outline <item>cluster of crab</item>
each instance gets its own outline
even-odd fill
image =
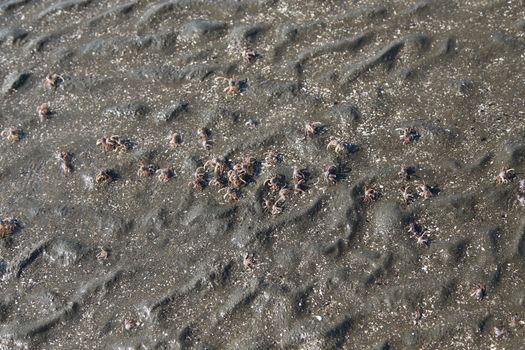
[[[436,190],[437,189],[429,185],[424,182],[416,182],[416,192],[412,191],[410,186],[406,185],[400,189],[402,200],[404,204],[408,205],[413,202],[418,198],[422,198],[425,200],[433,197]],[[414,171],[413,171],[412,167],[408,167],[404,165],[402,165],[398,175],[403,181],[410,181]]]
[[[9,236],[16,232],[16,231],[19,227],[19,223],[17,219],[10,217],[6,217],[8,218],[3,218],[0,222],[0,238],[4,238]]]
[[[217,157],[208,160],[201,166],[196,169],[192,176],[192,180],[187,184],[197,191],[202,191],[208,184],[219,188],[218,193],[224,192],[223,199],[229,202],[236,202],[239,198],[239,191],[241,187],[249,183],[256,174],[257,166],[257,160],[251,156],[246,156],[241,160],[230,167],[230,163]]]
[[[273,215],[281,214],[284,208],[283,205],[289,195],[296,193],[304,194],[307,189],[306,183],[309,175],[306,169],[301,169],[294,166],[290,185],[286,183],[285,175],[273,175],[264,181],[263,185],[268,187],[272,195],[270,197],[263,200],[263,208],[269,211]]]
[[[157,174],[157,178],[162,182],[167,182],[171,180],[175,175],[172,165],[165,168],[158,168],[152,164],[146,164],[144,160],[139,160],[139,164],[137,172],[137,176],[142,177],[150,177]]]
[[[108,135],[107,137],[103,137],[97,140],[96,145],[101,147],[104,151],[109,152],[114,152],[118,154],[124,153],[132,149],[133,145],[130,140],[124,139],[117,135]]]
[[[411,220],[406,227],[406,229],[409,234],[411,238],[415,239],[416,245],[419,247],[427,247],[429,246],[431,241],[429,235],[429,233],[419,224],[414,220]]]

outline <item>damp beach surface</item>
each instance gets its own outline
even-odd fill
[[[525,335],[525,185],[525,109],[524,100],[525,9],[523,1],[411,1],[175,0],[171,1],[9,0],[0,3],[0,285],[0,349],[521,349]]]

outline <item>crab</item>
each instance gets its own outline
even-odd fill
[[[513,168],[503,167],[499,174],[495,177],[496,184],[497,183],[502,184],[506,184],[512,181],[516,176],[516,175]]]
[[[219,176],[213,176],[210,181],[209,184],[213,186],[215,186],[221,188],[226,187],[225,182],[223,178]]]
[[[247,269],[252,270],[254,267],[253,257],[248,253],[246,253],[243,257],[243,266]]]
[[[238,193],[237,189],[230,187],[224,187],[218,190],[219,193],[223,191],[225,192],[223,199],[226,200],[231,203],[236,201],[239,200]]]
[[[232,76],[231,78],[223,77],[216,77],[215,80],[221,80],[225,81],[229,84],[228,85],[223,91],[228,93],[231,94],[239,94],[241,91],[241,81],[234,78],[236,77]]]
[[[323,126],[324,125],[320,122],[310,122],[306,124],[305,125],[304,129],[305,140],[309,137],[311,138],[316,135],[320,133]]]
[[[397,128],[396,130],[400,132],[399,139],[406,145],[412,143],[413,141],[417,141],[420,137],[420,136],[416,130],[412,128]]]
[[[202,167],[198,167],[195,171],[192,176],[193,178],[194,179],[187,184],[192,187],[194,190],[198,191],[202,191],[204,188],[205,184],[204,180],[205,174],[206,176],[205,169]]]
[[[55,73],[51,73],[46,76],[46,77],[43,82],[43,85],[46,90],[49,90],[53,88],[56,88],[61,85],[64,81],[63,77]]]
[[[95,181],[97,184],[108,183],[112,182],[113,180],[112,171],[108,169],[103,169],[98,172],[95,177]]]
[[[66,175],[72,172],[73,170],[72,159],[72,155],[67,151],[61,151],[57,153],[57,159],[58,157],[61,161],[61,169],[64,175]]]
[[[429,245],[430,244],[430,240],[428,234],[424,233],[420,233],[420,234],[414,236],[414,237],[416,240],[416,244],[420,247],[424,247]]]
[[[140,177],[148,177],[152,175],[156,172],[156,169],[154,165],[150,164],[146,166],[144,160],[139,160],[139,168],[137,171],[137,175]]]
[[[400,172],[399,170],[398,175],[402,180],[407,181],[409,181],[411,177],[411,173],[410,169],[412,168],[405,166],[407,165],[403,164],[400,167]]]
[[[294,166],[292,176],[292,182],[296,183],[304,183],[306,180],[306,175],[305,170],[301,169],[297,168],[299,167]]]
[[[417,307],[413,314],[412,320],[414,325],[417,325],[422,318],[423,314],[423,310],[419,307]]]
[[[281,189],[283,187],[282,182],[282,176],[278,175],[275,175],[271,177],[264,181],[263,185],[267,186],[273,191],[277,191]]]
[[[42,103],[42,104],[38,106],[36,110],[38,114],[39,118],[40,121],[43,122],[48,119],[48,118],[51,114],[49,107],[47,103]]]
[[[168,182],[175,174],[173,170],[172,166],[168,166],[167,168],[155,170],[158,178],[161,182]]]
[[[326,149],[328,150],[333,147],[335,152],[338,154],[343,154],[348,152],[349,148],[349,144],[342,141],[332,136],[331,138],[330,136],[330,141],[327,146]]]
[[[103,247],[99,247],[99,252],[97,252],[96,257],[96,258],[98,261],[102,261],[106,260],[109,256],[110,253],[109,250],[108,250]]]
[[[14,128],[5,128],[0,134],[0,136],[4,137],[8,140],[12,142],[16,142],[20,141],[23,137],[24,135],[22,131],[18,129]]]
[[[255,175],[257,162],[257,159],[251,156],[245,156],[241,162],[243,170],[245,171],[246,175],[251,176]]]
[[[142,325],[140,322],[134,319],[125,319],[124,322],[124,328],[127,332],[128,331],[132,330]]]
[[[412,221],[406,226],[407,232],[413,236],[418,236],[422,235],[423,231],[424,231],[420,225],[413,221]]]
[[[265,153],[264,166],[268,168],[271,168],[275,166],[277,162],[281,161],[282,156],[278,153],[274,151],[269,151]]]
[[[248,47],[245,47],[242,52],[242,57],[244,62],[247,63],[253,63],[253,62],[258,56],[258,55],[255,51]]]
[[[247,181],[243,178],[245,177],[245,173],[236,171],[237,170],[232,170],[228,171],[228,182],[230,187],[238,188],[239,187],[245,184],[247,184]]]
[[[177,148],[182,142],[182,137],[179,133],[175,132],[171,134],[168,139],[169,139],[169,144],[171,148]]]
[[[19,226],[19,223],[17,219],[10,217],[6,217],[8,218],[3,218],[0,222],[0,238],[4,238],[15,233]]]
[[[274,202],[273,203],[271,199],[264,199],[263,206],[263,208],[268,209],[273,216],[280,214],[283,210],[283,208],[280,203],[285,202],[283,198],[280,198]]]
[[[518,191],[523,194],[525,194],[525,179],[519,181],[519,187]]]
[[[496,338],[500,338],[506,335],[507,335],[507,330],[505,328],[501,328],[496,326],[493,327],[494,333]]]
[[[249,129],[253,130],[253,129],[257,128],[258,124],[258,122],[256,120],[252,119],[248,119],[245,123],[244,125]]]
[[[207,150],[211,149],[213,142],[210,138],[211,136],[211,132],[206,128],[199,128],[197,131],[197,132],[201,145]]]
[[[470,294],[474,297],[479,301],[483,300],[486,296],[486,289],[485,285],[481,284],[478,284],[477,288]]]
[[[295,182],[293,186],[293,191],[297,193],[305,193],[306,188],[305,181],[306,180],[300,180],[302,181]]]
[[[227,168],[225,161],[218,158],[214,158],[209,160],[204,163],[204,169],[207,170],[212,167],[214,174],[219,175],[223,175]]]
[[[414,195],[411,193],[410,192],[410,188],[409,186],[402,187],[404,188],[400,190],[402,196],[403,202],[407,205],[413,202],[415,199]]]
[[[380,195],[381,194],[372,187],[369,187],[365,185],[364,188],[363,202],[368,203],[369,203],[376,201],[379,197]]]
[[[323,168],[323,177],[329,186],[335,185],[337,180],[337,167],[334,165],[328,165]]]
[[[432,188],[425,183],[424,182],[420,184],[419,184],[417,188],[418,194],[419,196],[424,198],[425,200],[430,198],[434,196],[433,195]]]
[[[517,200],[516,200],[519,205],[523,207],[525,207],[525,196],[522,194],[518,194],[517,196]]]

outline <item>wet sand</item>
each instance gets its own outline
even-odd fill
[[[17,219],[0,241],[0,349],[525,349],[525,223],[519,181],[525,178],[524,74],[525,18],[524,1],[306,1],[246,0],[110,1],[76,0],[54,1],[12,0],[0,2],[0,130],[7,130],[0,139],[0,217]],[[119,153],[114,142],[103,149],[96,141],[114,134],[129,142]],[[145,176],[151,170],[173,167],[173,177],[161,182],[156,173]],[[50,114],[40,118],[36,108],[47,102]],[[68,174],[63,174],[60,152],[67,152]],[[51,72],[60,76],[45,87],[43,81]],[[110,169],[108,182],[96,176]],[[172,133],[178,133],[177,142],[170,144]],[[504,167],[513,169],[498,176]],[[217,158],[216,166],[205,162]]]

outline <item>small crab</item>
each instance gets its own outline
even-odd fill
[[[523,179],[519,181],[519,186],[518,191],[523,194],[525,194],[525,179]]]
[[[103,247],[99,247],[99,252],[97,252],[96,257],[96,258],[98,261],[102,261],[106,260],[109,256],[110,254],[109,250],[108,250]]]
[[[229,202],[234,202],[238,200],[239,200],[238,193],[237,189],[230,187],[224,187],[218,190],[219,193],[223,191],[225,191],[225,193],[223,197],[223,199],[228,201]]]
[[[506,335],[507,335],[507,330],[505,328],[494,326],[493,330],[496,338],[500,338]]]
[[[305,182],[307,178],[305,170],[299,168],[295,166],[294,165],[292,176],[292,182],[296,183],[296,184]]]
[[[406,166],[405,164],[402,164],[398,173],[398,175],[401,179],[405,181],[409,181],[411,177],[412,173],[411,168]]]
[[[275,175],[271,177],[264,181],[263,185],[268,186],[272,191],[276,191],[280,190],[283,186],[282,181],[282,176],[278,175]]]
[[[430,198],[434,195],[432,191],[432,188],[425,183],[424,182],[420,184],[419,184],[417,188],[418,194],[419,196],[424,198],[425,200]]]
[[[154,165],[150,164],[146,166],[144,160],[139,160],[139,168],[137,171],[137,175],[140,177],[148,177],[152,175],[156,172],[156,169]]]
[[[271,214],[275,216],[276,215],[281,214],[283,210],[283,207],[281,206],[281,202],[285,201],[281,198],[280,198],[272,205],[271,210]]]
[[[182,145],[182,137],[179,133],[175,132],[171,134],[168,139],[169,139],[169,144],[171,148],[177,148],[181,143]]]
[[[421,308],[419,307],[417,307],[413,314],[412,320],[414,325],[417,325],[422,318],[423,314],[423,312]]]
[[[329,186],[335,185],[337,180],[337,167],[334,165],[328,165],[323,168],[323,177]]]
[[[46,76],[46,77],[43,82],[43,85],[46,90],[53,89],[51,88],[56,88],[61,85],[64,81],[63,77],[55,73],[51,73]]]
[[[309,137],[311,138],[316,135],[320,133],[323,127],[323,124],[320,122],[310,122],[306,124],[305,125],[304,129],[305,140]]]
[[[231,170],[229,171],[228,172],[228,182],[230,187],[238,188],[239,187],[245,184],[247,184],[247,181],[243,178],[245,177],[245,173],[243,172],[239,172],[235,170]]]
[[[158,178],[161,182],[168,182],[175,174],[173,170],[172,166],[168,166],[167,168],[155,170]]]
[[[264,166],[268,168],[274,167],[276,164],[277,163],[281,161],[282,157],[280,154],[274,151],[269,151],[265,153]]]
[[[227,168],[225,161],[217,157],[212,159],[208,160],[204,163],[204,169],[207,170],[209,168],[213,169],[214,174],[219,175],[223,175]]]
[[[404,188],[400,190],[402,196],[403,202],[407,205],[413,202],[415,199],[414,195],[411,193],[410,192],[410,188],[409,186],[402,187]]]
[[[107,169],[103,169],[98,172],[95,177],[95,181],[97,184],[108,183],[109,183],[113,181],[113,173],[111,170]]]
[[[495,177],[495,182],[501,184],[505,184],[511,182],[516,176],[516,175],[513,168],[511,168],[503,167],[499,174]]]
[[[331,138],[330,136],[330,141],[327,146],[326,149],[328,150],[333,147],[335,152],[338,154],[343,154],[348,152],[349,148],[349,144],[342,141],[332,136]]]
[[[62,171],[65,176],[73,171],[72,158],[72,154],[67,151],[61,151],[57,153],[57,158],[61,160],[61,164],[60,166]]]
[[[213,143],[214,142],[210,139],[211,137],[211,132],[206,128],[199,128],[197,131],[198,136],[201,144],[204,148],[204,149],[209,150],[211,147]]]
[[[251,176],[255,175],[257,162],[257,159],[251,156],[245,156],[241,162],[243,170],[245,171],[246,175]]]
[[[411,221],[406,227],[408,233],[412,235],[413,236],[418,236],[422,235],[424,231],[422,227],[414,221]]]
[[[228,93],[231,94],[238,94],[241,92],[241,88],[242,82],[239,80],[235,79],[235,77],[228,78],[226,77],[216,77],[215,80],[221,80],[225,81],[229,84],[228,85],[223,91]]]
[[[365,185],[364,187],[363,202],[368,203],[374,202],[375,201],[380,197],[380,193],[373,188],[374,187],[369,187]]]
[[[245,253],[243,257],[243,266],[247,269],[252,270],[254,267],[253,257],[248,253]]]
[[[398,128],[395,130],[400,131],[400,135],[399,137],[402,142],[406,145],[418,140],[420,136],[417,131],[412,128]]]
[[[525,207],[525,196],[522,194],[518,194],[517,196],[517,200],[516,200],[519,205],[523,207]]]
[[[205,169],[202,167],[198,167],[195,171],[192,176],[193,178],[194,179],[187,184],[193,188],[193,189],[197,191],[201,191],[204,189],[205,185],[204,177],[206,176]]]
[[[0,136],[4,137],[8,140],[12,142],[17,142],[21,140],[23,138],[24,134],[21,130],[14,128],[5,128],[0,134]]]
[[[247,63],[253,63],[253,62],[258,56],[258,55],[255,51],[248,47],[245,47],[242,52],[242,57],[244,62]]]
[[[39,105],[36,110],[38,114],[39,118],[40,121],[43,122],[48,119],[48,118],[51,114],[49,107],[47,103],[42,103],[44,104]]]
[[[485,285],[481,284],[478,284],[477,288],[470,294],[474,297],[479,301],[483,300],[486,296],[486,289]]]
[[[428,234],[424,233],[420,233],[420,234],[414,236],[414,237],[416,240],[416,244],[420,247],[424,247],[429,245],[430,244],[430,240]]]
[[[219,176],[213,176],[210,181],[209,184],[217,187],[222,188],[226,186],[225,182],[223,178]]]
[[[142,325],[140,322],[134,319],[125,319],[124,322],[124,328],[127,332],[128,331],[132,330]]]
[[[0,222],[0,238],[4,238],[15,233],[19,226],[19,223],[17,219],[10,217],[6,217],[8,218],[3,218]]]
[[[252,119],[248,119],[245,123],[244,125],[249,129],[253,130],[253,129],[257,128],[258,124],[258,122],[256,120]]]

